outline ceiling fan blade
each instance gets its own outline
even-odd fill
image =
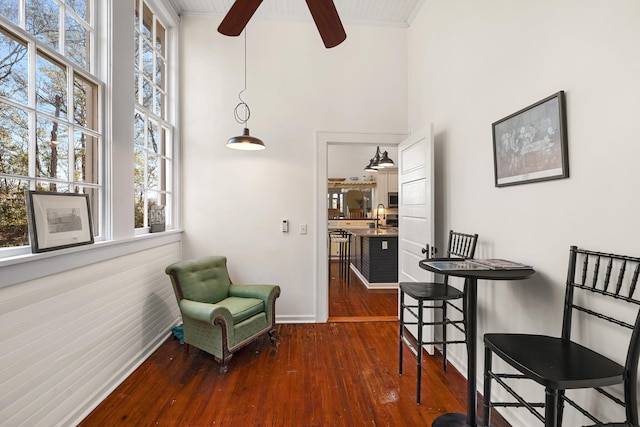
[[[262,0],[236,0],[222,21],[218,28],[219,33],[229,36],[238,36],[241,34],[248,22],[262,2]]]
[[[306,0],[309,9],[317,27],[326,48],[331,48],[336,46],[343,42],[346,38],[346,34],[334,4],[333,0]]]

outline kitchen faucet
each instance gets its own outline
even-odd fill
[[[376,228],[378,228],[380,227],[379,222],[379,210],[381,206],[383,210],[383,219],[385,219],[384,211],[385,207],[384,204],[380,203],[379,203],[376,209],[376,216],[375,220],[376,224]]]

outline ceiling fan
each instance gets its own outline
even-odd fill
[[[346,39],[346,34],[334,4],[333,0],[306,0],[309,9],[317,27],[324,44],[326,48],[331,48],[337,46]],[[218,28],[219,33],[229,36],[237,36],[241,34],[248,22],[262,2],[262,0],[236,0],[222,21]]]

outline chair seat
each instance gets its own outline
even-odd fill
[[[400,289],[406,294],[415,299],[428,300],[443,300],[458,299],[463,297],[464,293],[453,286],[447,285],[441,283],[427,282],[401,282],[399,285]]]
[[[485,345],[505,361],[533,380],[544,386],[559,390],[598,387],[621,383],[623,379],[625,368],[619,364],[602,355],[576,343],[549,336],[522,334],[485,334],[484,339]]]
[[[254,298],[227,297],[216,304],[226,307],[230,312],[233,318],[235,325],[249,318],[258,313],[265,311],[263,300]]]

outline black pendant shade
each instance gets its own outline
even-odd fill
[[[226,147],[235,149],[244,150],[261,150],[266,148],[262,140],[258,138],[250,136],[249,129],[245,127],[242,136],[236,136],[229,139],[226,144]]]
[[[389,158],[387,150],[381,153],[378,145],[375,156],[371,159],[369,163],[364,169],[366,171],[374,172],[380,169],[391,167],[395,166],[395,163]]]

